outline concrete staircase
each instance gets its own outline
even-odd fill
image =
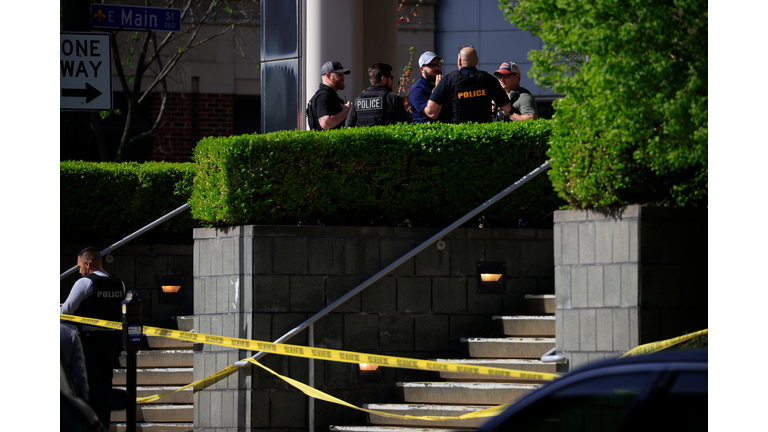
[[[193,346],[191,342],[153,336],[147,336],[148,349],[142,349],[137,355],[137,397],[150,396],[170,391],[191,383],[193,379]],[[164,397],[152,403],[137,405],[137,432],[180,432],[193,431],[193,390],[190,388]],[[123,352],[120,358],[121,369],[115,369],[113,384],[115,388],[125,389],[127,353]],[[112,412],[109,432],[125,432],[126,410]],[[192,316],[188,317],[177,317],[178,330],[192,331]]]
[[[528,316],[493,316],[494,338],[461,338],[468,359],[433,359],[440,361],[529,371],[553,373],[561,372],[567,365],[544,363],[538,359],[555,346],[555,295],[527,295],[525,299]],[[466,373],[440,372],[440,382],[405,382],[396,384],[399,403],[387,404],[365,404],[365,408],[404,415],[421,416],[448,416],[455,417],[501,404],[513,402],[541,385],[543,381],[521,378],[512,378],[481,376]],[[443,421],[403,420],[368,414],[368,426],[331,426],[330,431],[359,432],[395,432],[473,430],[486,422],[488,418]]]

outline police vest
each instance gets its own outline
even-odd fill
[[[391,110],[387,105],[386,97],[389,92],[385,90],[378,92],[364,92],[355,99],[355,109],[357,116],[357,120],[355,126],[363,126],[386,125],[394,122],[391,115]]]
[[[120,279],[112,275],[100,276],[94,273],[84,276],[93,282],[93,293],[82,301],[74,315],[104,320],[122,322],[122,302],[125,297],[123,285]]]
[[[477,122],[490,122],[492,119],[491,104],[492,100],[485,81],[488,74],[482,70],[470,77],[463,76],[458,70],[450,73],[451,81],[453,85],[454,91],[451,98],[453,113],[453,122],[458,123],[470,121]]]

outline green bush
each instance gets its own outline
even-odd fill
[[[573,208],[606,207],[637,203],[676,206],[706,206],[708,185],[708,6],[705,0],[634,0],[619,2],[584,0],[500,0],[500,6],[509,22],[543,39],[542,49],[530,51],[529,58],[533,63],[531,74],[536,82],[566,96],[555,102],[555,124],[550,142],[552,165],[549,175],[558,194]]]
[[[202,140],[195,149],[193,158],[198,169],[190,202],[194,217],[212,226],[247,224],[312,224],[368,226],[445,226],[477,207],[546,161],[547,141],[552,127],[548,120],[518,123],[405,125],[337,130],[323,132],[289,131],[228,137],[212,137]],[[556,196],[548,179],[541,175],[486,211],[478,222],[486,226],[517,227],[521,219],[530,227],[551,227],[550,213],[563,203]]]
[[[60,242],[69,243],[112,244],[188,202],[196,169],[193,163],[166,163],[162,162],[134,163],[100,163],[67,161],[60,163]],[[171,244],[192,243],[190,228],[198,225],[187,210],[133,241]]]

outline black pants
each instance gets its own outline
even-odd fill
[[[113,361],[116,355],[117,343],[115,331],[93,331],[82,333],[81,339],[84,352],[90,403],[102,423],[108,429],[110,425],[111,408],[109,404],[113,374]]]

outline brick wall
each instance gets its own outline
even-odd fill
[[[447,358],[463,356],[459,338],[488,335],[493,315],[522,313],[525,294],[553,294],[554,288],[552,230],[458,229],[445,238],[445,250],[429,247],[314,324],[315,346],[417,358]],[[204,333],[273,341],[440,231],[427,228],[388,228],[243,226],[194,230],[195,330]],[[250,367],[195,395],[195,429],[202,430],[236,427],[283,431],[307,429],[307,397],[272,375]],[[315,361],[314,372],[316,387],[353,404],[396,401],[395,382],[431,379],[429,372],[384,368],[384,383],[356,383],[354,364]],[[194,380],[200,379],[254,353],[205,344],[195,355]],[[507,285],[505,294],[478,294],[475,264],[482,261],[507,263]],[[365,422],[365,413],[320,401],[315,406],[316,430],[327,430],[329,424],[351,424]],[[284,375],[307,383],[309,360],[268,354],[261,363]],[[306,330],[286,343],[301,345],[308,343]]]
[[[648,207],[634,205],[618,209],[576,210],[556,211],[554,217],[554,244],[555,282],[557,301],[556,322],[556,343],[558,354],[568,357],[571,368],[620,355],[636,346],[689,333],[707,328],[707,209],[683,209]]]
[[[152,160],[157,161],[180,162],[187,162],[191,160],[192,150],[200,139],[210,136],[231,136],[234,132],[234,115],[233,106],[234,94],[217,94],[169,93],[163,120],[155,135],[152,150]],[[162,97],[158,94],[154,99],[154,112],[158,113],[162,102]]]

